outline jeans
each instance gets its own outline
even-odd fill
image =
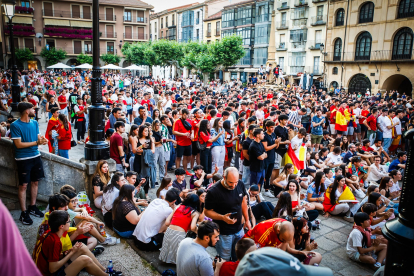
[[[220,235],[220,238],[216,245],[217,254],[221,256],[224,260],[229,261],[237,261],[237,258],[235,250],[235,246],[238,241],[244,236],[244,231],[242,228],[240,231],[234,234],[228,235]]]
[[[200,165],[203,166],[203,169],[206,174],[210,174],[212,169],[212,159],[211,150],[210,148],[206,148],[205,150],[200,151]],[[209,180],[205,177],[203,182],[203,186],[207,187]]]
[[[388,153],[388,150],[392,142],[392,138],[383,138],[383,148],[386,153]]]
[[[302,123],[304,129],[305,127],[306,131],[307,133],[309,131],[310,123],[311,122],[307,123]]]
[[[252,212],[257,221],[258,220],[262,217],[260,216],[264,216],[266,220],[271,219],[275,207],[272,204],[272,203],[265,201],[267,202],[262,202],[254,206],[252,206]],[[251,226],[254,227],[254,225]]]
[[[122,164],[116,164],[116,170],[117,172],[121,172],[124,173],[124,168]]]
[[[383,140],[383,133],[381,131],[377,130],[376,133],[376,139],[381,140]]]
[[[239,162],[241,153],[236,151],[235,152],[234,167],[236,167],[239,171],[240,164]]]
[[[370,144],[373,145],[377,137],[376,132],[371,130],[367,130],[367,140],[368,138],[370,140]]]
[[[262,185],[264,182],[265,174],[265,170],[261,170],[263,171],[257,172],[251,171],[250,174],[250,185],[254,185],[257,184]]]
[[[64,150],[58,149],[58,155],[64,158],[69,159],[69,150]]]
[[[175,163],[174,161],[176,158],[176,148],[174,148],[174,146],[172,142],[170,142],[170,163],[169,161],[167,169],[170,170]],[[175,137],[174,135],[172,139],[175,139]]]
[[[265,174],[265,178],[264,189],[267,190],[270,188],[270,181],[274,166],[275,163],[264,163],[266,164],[265,169],[266,170]]]
[[[219,168],[218,174],[223,174],[223,168],[224,164],[225,156],[226,151],[225,146],[215,146],[211,148],[212,162],[212,168],[216,166]]]
[[[246,188],[249,188],[250,186],[250,174],[251,174],[250,170],[250,166],[243,166],[242,182],[243,182]]]
[[[77,141],[84,140],[84,138],[86,130],[86,124],[85,120],[81,121],[76,122],[77,126]]]
[[[112,229],[120,236],[124,238],[131,238],[134,231],[134,230],[129,231],[121,232],[114,228]]]
[[[163,178],[164,178],[165,172],[165,165],[164,150],[163,146],[159,146],[161,147],[155,147],[155,151],[154,156],[156,167],[158,167],[159,177],[159,182],[160,184]]]

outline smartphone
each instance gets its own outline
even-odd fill
[[[374,240],[372,239],[376,239],[376,235],[371,235],[371,239]]]
[[[217,261],[221,262],[222,260],[220,256],[221,255],[216,255],[214,259],[214,262],[217,263]]]
[[[230,218],[232,219],[236,219],[237,217],[238,212],[234,212],[230,214]]]

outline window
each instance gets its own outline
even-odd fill
[[[256,25],[255,40],[255,44],[268,44],[269,42],[270,29],[270,25],[258,25],[257,27]]]
[[[164,32],[162,30],[161,33],[161,39],[165,38],[163,36]]]
[[[72,18],[78,18],[82,17],[80,15],[80,5],[72,5]]]
[[[280,34],[280,41],[279,48],[281,49],[285,49],[286,45],[285,47],[285,34]]]
[[[199,24],[200,22],[200,12],[198,11],[197,13],[196,24]]]
[[[222,28],[231,27],[235,25],[234,18],[235,14],[234,9],[230,10],[227,10],[223,11],[222,18]]]
[[[231,30],[223,30],[222,33],[222,37],[230,36],[234,34],[235,32],[235,30],[233,29],[229,29]]]
[[[255,48],[254,51],[254,66],[256,67],[261,65],[265,65],[268,57],[268,51],[267,47],[265,48]]]
[[[81,54],[82,52],[82,41],[75,41],[73,42],[74,50],[74,54]]]
[[[367,76],[363,74],[359,73],[361,74],[357,74],[352,77],[349,83],[348,89],[348,93],[352,93],[365,92],[368,88],[371,92],[371,82]]]
[[[188,26],[192,26],[194,23],[194,11],[184,11],[182,14],[182,27]]]
[[[283,69],[284,67],[284,57],[279,57],[279,63],[278,64],[280,69]]]
[[[367,2],[363,4],[360,10],[359,19],[359,23],[373,22],[374,10],[374,4],[371,2]]]
[[[125,10],[124,13],[124,21],[131,22],[132,20],[132,14],[131,10]]]
[[[244,28],[238,28],[236,32],[236,34],[241,36],[243,40],[243,45],[250,45],[252,44],[252,40],[254,37],[254,28],[250,27],[246,27]]]
[[[112,25],[106,25],[106,38],[114,38],[115,36],[114,30],[114,26]]]
[[[401,18],[412,17],[414,16],[414,0],[401,0],[398,9],[398,14],[397,18]]]
[[[124,38],[126,39],[130,39],[134,38],[132,36],[132,26],[125,26],[124,33]]]
[[[107,42],[107,53],[110,54],[115,54],[114,47],[114,42]]]
[[[281,26],[286,26],[286,22],[287,14],[288,13],[284,12],[282,13],[281,14],[281,22],[282,22]]]
[[[216,36],[220,36],[220,21],[217,21],[216,24]]]
[[[254,18],[253,14],[254,11],[251,6],[247,6],[249,7],[242,7],[237,9],[237,25],[242,25],[253,24],[254,22]]]
[[[338,67],[334,67],[332,70],[332,74],[334,75],[338,75]]]
[[[201,30],[197,29],[196,32],[196,36],[197,42],[199,39],[199,31]]]
[[[259,22],[263,22],[270,21],[271,19],[271,14],[273,10],[273,6],[272,3],[268,2],[264,2],[262,6],[261,4],[259,7],[259,1],[256,5],[256,23]]]
[[[43,2],[44,14],[44,16],[53,16],[54,12],[53,14],[53,3],[49,2]]]
[[[319,70],[320,58],[319,56],[315,56],[314,59],[313,74],[320,74]]]
[[[171,14],[172,20],[172,26],[175,26],[175,18],[174,13],[172,16]]]
[[[334,25],[338,26],[342,26],[344,25],[344,21],[345,13],[344,9],[341,8],[340,10],[339,8],[336,14],[336,24]]]
[[[92,19],[91,10],[91,6],[82,6],[83,10],[83,19]]]
[[[316,30],[315,33],[315,45],[314,45],[316,49],[319,49],[321,44],[322,42],[323,44],[322,37],[322,30]]]
[[[154,22],[154,31],[157,32],[157,22]]]
[[[242,59],[241,58],[237,64],[240,65],[251,65],[252,63],[252,59],[251,61],[252,54],[250,49],[244,49],[245,51],[245,55]]]
[[[402,59],[411,59],[411,57],[413,46],[413,32],[411,28],[406,27],[401,29],[397,32],[397,33],[394,38],[393,47],[392,58],[393,60]]]
[[[144,23],[145,21],[145,17],[144,19],[145,15],[145,12],[142,10],[138,10],[137,13],[137,22],[140,23]]]
[[[321,19],[318,20],[322,20],[324,7],[322,4],[321,6],[317,6],[317,17]]]
[[[21,6],[24,7],[29,8],[30,6],[30,2],[28,1],[21,1]]]
[[[342,42],[341,38],[337,38],[335,41],[334,46],[334,55],[333,60],[336,61],[340,61],[341,59],[342,43]]]
[[[301,29],[299,30],[291,30],[290,33],[290,38],[291,42],[302,42],[307,40],[307,30],[305,29]]]
[[[207,28],[207,37],[210,37],[211,35],[211,23],[208,23]]]
[[[166,27],[165,25],[166,29],[168,26],[168,16],[166,16],[165,19],[165,23]]]
[[[331,82],[331,85],[329,85],[335,89],[338,88],[339,85],[338,84],[336,81]],[[337,70],[337,67],[333,68],[335,69],[336,68]]]
[[[113,9],[111,8],[107,8],[105,9],[106,13],[105,16],[106,14],[106,20],[114,21]]]
[[[55,45],[55,40],[53,39],[47,39],[46,41],[46,45],[48,45],[48,48],[46,49],[50,49],[55,48],[56,44]],[[15,43],[15,47],[18,48],[18,44]]]
[[[364,32],[358,37],[357,41],[356,46],[355,60],[368,60],[370,59],[370,55],[371,49],[372,38],[369,32]]]
[[[92,41],[85,41],[84,44],[84,53],[87,54],[92,54]]]
[[[160,28],[163,28],[163,18],[161,18]]]

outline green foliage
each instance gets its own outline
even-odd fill
[[[31,50],[27,48],[23,48],[25,49],[17,49],[15,50],[16,60],[20,63],[24,63],[26,61],[33,60],[33,54]]]
[[[153,50],[152,47],[147,47],[144,51],[144,58],[147,63],[149,66],[153,66],[162,65],[156,54]]]
[[[82,53],[81,54],[77,56],[77,62],[80,64],[89,63],[87,64],[92,64],[93,62],[93,58],[90,56],[86,55]]]
[[[145,57],[144,53],[148,46],[148,43],[144,43],[140,42],[142,43],[136,43],[132,44],[126,43],[123,46],[122,51],[123,55],[124,53],[125,59],[133,64],[144,65],[150,65],[145,58]]]
[[[242,45],[242,37],[234,35],[230,36],[223,37],[221,41],[213,43],[210,51],[216,60],[218,64],[226,68],[235,64],[242,58],[244,57],[245,53],[244,49]]]
[[[61,49],[51,48],[49,50],[45,47],[43,47],[40,54],[46,61],[48,65],[53,65],[66,58],[66,57],[67,52]]]
[[[117,55],[109,54],[104,54],[100,56],[102,57],[101,58],[105,63],[110,64],[119,64],[120,60],[121,62],[121,57]]]

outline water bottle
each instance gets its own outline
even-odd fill
[[[105,272],[109,273],[112,273],[113,271],[113,265],[112,260],[109,260],[109,263],[107,267],[107,271]]]

